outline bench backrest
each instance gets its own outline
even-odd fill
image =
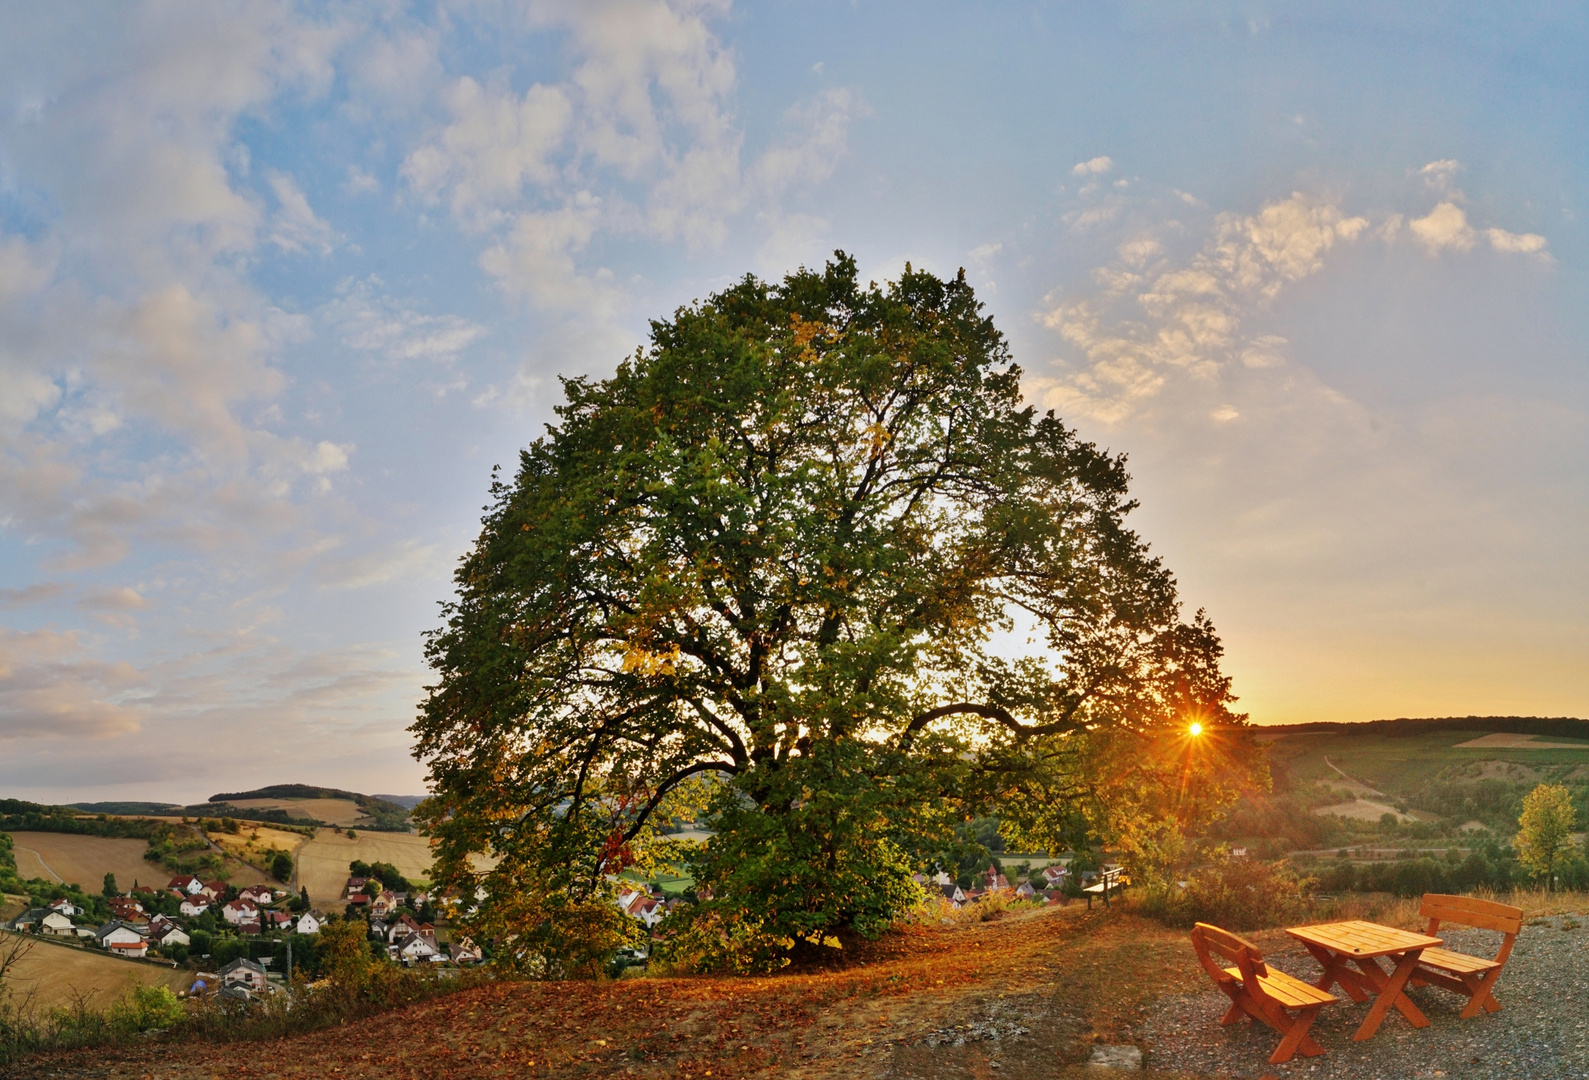
[[[1230,975],[1213,957],[1218,956],[1236,967],[1241,974],[1241,982],[1249,992],[1261,996],[1256,979],[1268,974],[1261,952],[1249,942],[1238,936],[1213,925],[1199,922],[1193,927],[1191,939],[1200,963],[1215,982],[1222,985],[1234,981]]]
[[[1521,908],[1471,897],[1440,894],[1424,894],[1419,915],[1431,921],[1430,935],[1434,934],[1440,923],[1448,922],[1515,935],[1521,930],[1523,913]]]
[[[1419,914],[1427,920],[1426,933],[1432,936],[1436,935],[1442,923],[1454,923],[1498,932],[1504,935],[1501,947],[1495,958],[1496,962],[1504,964],[1508,958],[1522,925],[1522,908],[1471,897],[1442,894],[1424,894]]]

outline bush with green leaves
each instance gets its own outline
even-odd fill
[[[167,1029],[182,1023],[185,1014],[181,1002],[168,987],[161,985],[143,985],[129,989],[111,1005],[106,1014],[112,1030],[124,1036],[154,1029]]]
[[[1312,880],[1300,876],[1287,864],[1248,858],[1230,858],[1217,854],[1213,862],[1191,872],[1185,883],[1165,881],[1145,891],[1139,902],[1142,911],[1172,926],[1190,927],[1196,922],[1207,922],[1235,931],[1259,929],[1282,925],[1304,914]]]

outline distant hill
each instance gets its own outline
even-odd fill
[[[360,813],[371,819],[371,824],[362,827],[393,831],[407,831],[409,806],[378,796],[372,796],[341,789],[299,784],[276,784],[240,792],[223,792],[211,796],[208,809],[201,807],[186,808],[191,813],[214,814],[245,800],[345,800],[356,805]],[[262,811],[267,814],[278,813],[282,811]]]
[[[103,802],[80,802],[67,804],[70,808],[90,813],[100,813],[127,816],[149,815],[162,816],[180,815],[184,810],[180,804],[140,801],[105,801]]]
[[[381,800],[412,810],[414,806],[429,796],[425,795],[410,795],[376,794],[371,797]]]
[[[347,799],[357,802],[371,797],[346,790],[300,784],[276,784],[241,792],[213,794],[208,801],[215,803],[234,802],[247,799]]]
[[[1289,725],[1264,725],[1257,728],[1260,732],[1297,733],[1375,734],[1384,738],[1415,737],[1445,731],[1462,731],[1522,734],[1583,739],[1589,739],[1589,720],[1566,717],[1468,717],[1401,718],[1359,722],[1317,722]]]

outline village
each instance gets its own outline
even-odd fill
[[[1071,870],[1067,863],[1057,862],[1027,875],[1017,874],[1018,885],[1012,886],[1008,877],[995,864],[969,877],[967,886],[942,869],[931,875],[916,872],[911,878],[929,898],[938,894],[952,909],[959,910],[991,898],[1048,905],[1066,905],[1078,898],[1087,900],[1089,909],[1094,898],[1108,904],[1110,896],[1129,883],[1119,864],[1105,863],[1099,870]],[[690,902],[686,894],[668,894],[659,883],[626,881],[620,887],[614,901],[623,912],[651,930],[680,905]],[[1232,849],[1232,857],[1246,857],[1246,848]],[[702,889],[697,896],[710,900],[710,893]]]
[[[195,971],[187,995],[246,1001],[292,982],[294,944],[299,945],[299,969],[313,963],[313,939],[330,920],[340,918],[365,922],[372,953],[407,967],[463,967],[481,962],[483,953],[466,939],[448,942],[445,929],[439,935],[430,895],[426,889],[393,890],[378,878],[356,873],[348,878],[339,898],[345,910],[332,916],[311,905],[307,891],[259,884],[239,888],[221,880],[206,881],[188,873],[172,877],[163,888],[135,885],[131,890],[105,897],[111,918],[97,925],[84,919],[90,913],[67,897],[22,912],[0,928],[106,952],[109,956]]]

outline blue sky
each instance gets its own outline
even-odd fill
[[[393,793],[420,790],[405,731],[426,680],[420,641],[474,532],[491,472],[543,429],[563,375],[602,375],[644,340],[647,322],[750,272],[774,276],[844,247],[878,280],[911,262],[947,275],[965,266],[1026,370],[1026,393],[1132,463],[1140,528],[1222,630],[1242,703],[1259,722],[1479,713],[1589,715],[1589,100],[1586,16],[1570,6],[1276,4],[480,3],[8,5],[0,78],[0,792],[44,798],[198,798],[239,784],[308,781]]]

